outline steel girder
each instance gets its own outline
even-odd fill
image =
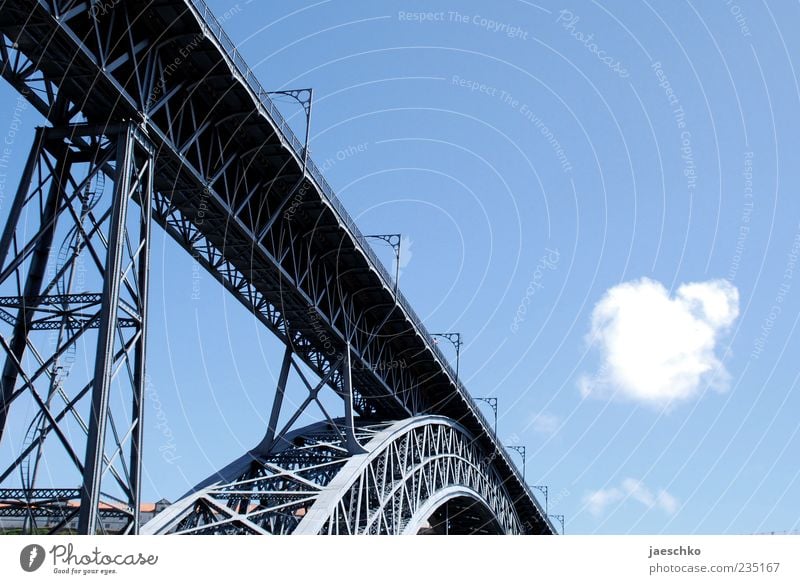
[[[152,217],[329,386],[361,416],[396,419],[422,413],[440,413],[464,423],[490,455],[519,512],[525,533],[553,533],[552,527],[502,447],[495,441],[483,416],[467,394],[419,318],[398,290],[312,160],[307,160],[299,141],[202,0],[174,0],[155,3],[135,0],[104,5],[90,0],[18,0],[0,3],[0,67],[3,76],[54,125],[83,122],[93,124],[134,120],[156,147]],[[352,360],[350,388],[346,388],[340,361],[345,355]]]
[[[0,518],[21,518],[27,522],[36,522],[50,526],[50,531],[55,534],[77,518],[80,508],[79,502],[81,497],[80,489],[23,489],[0,489]],[[105,505],[99,509],[99,517],[104,520],[111,519],[120,520],[124,525],[130,522],[131,518],[130,512],[123,503],[117,502],[118,506]]]
[[[145,525],[142,532],[150,534],[414,534],[424,527],[451,533],[496,533],[517,534],[523,532],[514,504],[489,459],[483,456],[474,439],[463,426],[441,416],[421,416],[391,423],[358,423],[356,434],[367,450],[363,454],[350,455],[342,438],[343,421],[320,423],[293,433],[281,451],[265,456],[253,450],[205,481],[184,497]],[[440,517],[442,508],[447,515]]]

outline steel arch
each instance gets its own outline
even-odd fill
[[[266,534],[394,534],[417,533],[438,509],[452,503],[453,508],[442,525],[442,530],[469,533],[493,533],[518,534],[523,532],[512,501],[492,465],[492,459],[483,455],[475,440],[463,426],[447,417],[428,415],[382,424],[359,423],[357,434],[365,446],[366,453],[350,455],[347,451],[339,429],[326,424],[316,424],[293,434],[281,452],[265,458],[252,451],[202,483],[186,496],[143,527],[142,533],[163,534],[259,533]]]
[[[402,533],[404,535],[414,535],[419,534],[424,530],[431,530],[434,514],[451,503],[465,500],[473,504],[473,507],[479,507],[484,512],[482,517],[478,516],[478,524],[484,533],[501,534],[502,530],[492,516],[489,504],[479,493],[467,487],[459,485],[444,488],[430,498],[415,512],[410,521],[406,524]]]

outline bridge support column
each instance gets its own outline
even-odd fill
[[[359,443],[355,435],[355,429],[352,380],[352,361],[350,344],[348,344],[345,351],[342,367],[343,382],[344,390],[342,395],[345,405],[345,441],[348,452],[352,455],[365,453],[366,451]]]
[[[263,440],[253,451],[265,454],[269,453],[274,444],[278,427],[279,418],[281,411],[291,364],[292,364],[292,353],[291,348],[287,345],[284,355],[280,372],[267,432]]]
[[[302,371],[293,360],[291,347],[287,346],[285,351],[279,376],[267,431],[263,439],[251,452],[263,456],[271,455],[275,448],[289,446],[285,439],[305,410],[312,404],[316,404],[330,424],[337,432],[341,431],[347,450],[352,455],[367,452],[359,443],[355,433],[355,412],[353,404],[353,391],[351,377],[351,358],[349,344],[328,372],[317,384],[313,385],[308,381]],[[278,425],[289,375],[291,367],[294,367],[298,376],[308,391],[308,395],[290,417],[290,418],[280,431]],[[345,425],[340,429],[318,398],[319,392],[331,382],[335,373],[341,374],[342,389],[335,389],[336,394],[344,401],[344,415]]]
[[[6,358],[0,385],[0,438],[9,422],[26,435],[14,445],[13,460],[0,462],[0,496],[9,488],[24,495],[16,505],[28,511],[30,531],[40,522],[55,529],[76,527],[81,534],[112,531],[137,533],[140,496],[143,399],[146,384],[145,361],[149,245],[153,187],[154,149],[132,122],[110,127],[79,125],[39,130],[0,242],[0,343]],[[58,469],[54,474],[72,483],[60,491],[71,496],[41,515],[43,490],[35,487],[40,466]],[[72,367],[80,355],[90,366],[83,375]],[[20,418],[9,418],[11,405],[19,401],[14,407]]]

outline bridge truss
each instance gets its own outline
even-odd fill
[[[143,533],[213,534],[222,533],[337,534],[496,533],[521,533],[519,521],[500,479],[466,430],[448,418],[436,416],[420,416],[392,423],[359,423],[356,434],[366,446],[365,453],[350,455],[341,437],[343,429],[339,420],[339,432],[329,423],[316,424],[293,433],[286,445],[278,451],[252,451],[216,474],[145,526]]]

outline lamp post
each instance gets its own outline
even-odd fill
[[[452,343],[456,351],[456,368],[455,372],[456,378],[456,383],[458,386],[459,380],[459,371],[460,351],[463,344],[461,338],[461,334],[456,332],[457,333],[434,333],[430,335],[433,337],[438,337],[443,338]]]
[[[564,515],[551,515],[547,516],[549,517],[556,520],[560,522],[562,529],[562,535],[564,535],[565,529],[565,520]]]
[[[506,447],[517,452],[521,455],[523,462],[523,481],[525,480],[526,468],[526,446],[508,446]]]
[[[313,97],[313,88],[304,88],[302,89],[297,89],[273,91],[268,91],[267,95],[282,95],[294,99],[303,108],[306,119],[305,141],[303,153],[303,176],[305,174],[308,158],[310,131]]]
[[[400,262],[401,244],[402,238],[401,234],[375,234],[371,235],[365,235],[364,238],[369,239],[369,238],[381,240],[393,248],[395,255],[395,274],[394,291],[397,292],[399,277]]]
[[[498,405],[498,402],[496,397],[478,397],[473,399],[477,401],[488,403],[491,408],[492,408],[494,416],[494,435],[496,439],[497,433]]]
[[[544,485],[529,485],[532,489],[536,489],[544,494],[545,502],[545,514],[549,513],[548,512],[548,486]]]

